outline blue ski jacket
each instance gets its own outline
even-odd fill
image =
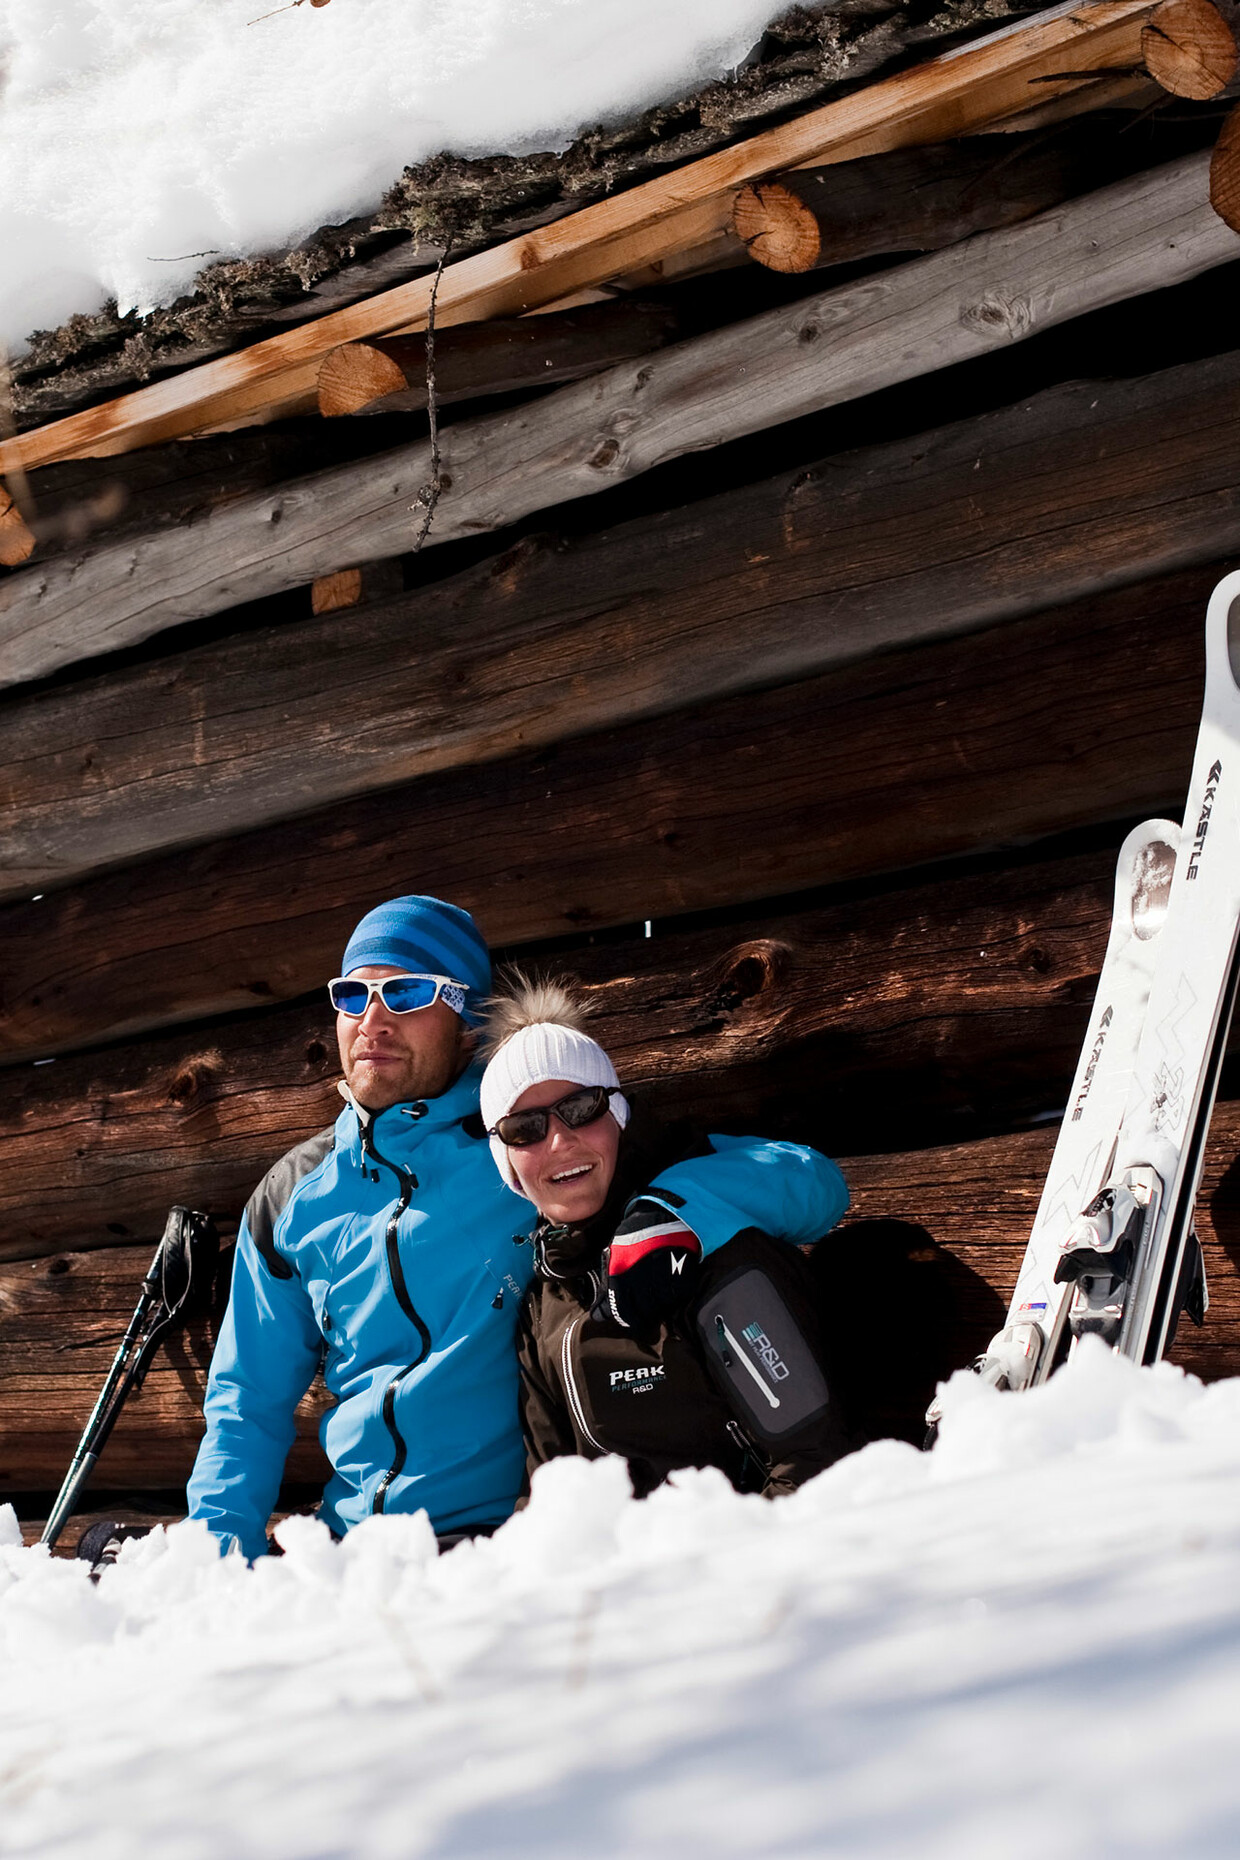
[[[479,1068],[474,1067],[439,1098],[398,1105],[372,1116],[350,1103],[334,1126],[293,1149],[264,1177],[246,1209],[236,1246],[231,1298],[212,1362],[204,1413],[207,1428],[188,1487],[189,1513],[250,1558],[266,1553],[266,1527],[294,1435],[294,1412],[320,1366],[333,1404],[320,1425],[320,1439],[333,1468],[319,1516],[341,1535],[371,1513],[426,1510],[437,1533],[500,1522],[511,1513],[522,1488],[525,1460],[518,1410],[517,1323],[532,1264],[533,1208],[504,1185],[491,1159],[478,1111]],[[709,1253],[747,1226],[806,1242],[826,1232],[847,1206],[847,1191],[834,1163],[797,1145],[715,1136],[715,1154],[676,1165],[656,1179],[683,1202],[677,1209]]]

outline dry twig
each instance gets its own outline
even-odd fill
[[[447,241],[439,259],[429,301],[426,340],[426,365],[427,399],[431,445],[431,480],[420,489],[411,510],[424,509],[423,521],[412,551],[414,555],[419,553],[427,537],[442,489],[450,488],[450,479],[444,478],[441,472],[435,368],[435,316],[438,289],[451,248],[451,241]]]

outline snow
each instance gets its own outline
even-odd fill
[[[715,1473],[691,1473],[635,1504],[619,1461],[558,1460],[539,1474],[530,1508],[495,1536],[437,1558],[425,1517],[372,1519],[337,1547],[313,1520],[285,1522],[282,1560],[219,1559],[197,1525],[131,1543],[95,1587],[83,1566],[20,1547],[11,1512],[0,1524],[0,1855],[178,1860],[489,1860],[489,1856],[878,1856],[923,1860],[1232,1855],[1240,1788],[1232,1747],[1240,1693],[1240,1380],[1206,1387],[1167,1365],[1140,1371],[1091,1341],[1046,1388],[1003,1396],[960,1374],[946,1387],[940,1443],[929,1456],[889,1441],[854,1455],[787,1500],[737,1497]]]
[[[780,6],[773,0],[500,0],[334,0],[317,8],[271,0],[0,0],[0,341],[16,354],[35,327],[55,327],[74,312],[96,310],[113,294],[123,311],[171,302],[213,258],[289,248],[319,226],[372,210],[403,168],[443,149],[471,155],[564,147],[581,128],[684,94],[736,67]]]

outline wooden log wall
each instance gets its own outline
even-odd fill
[[[314,821],[283,830],[287,874],[311,893],[339,867],[338,926],[303,937],[302,909],[274,859],[276,834],[220,843],[195,887],[194,854],[173,856],[2,913],[5,953],[44,965],[24,1002],[5,997],[10,1038],[60,1046],[54,1065],[9,1064],[0,1082],[0,1476],[15,1493],[53,1489],[106,1366],[108,1346],[173,1199],[208,1206],[226,1226],[272,1159],[337,1112],[331,1016],[319,997],[204,1021],[218,1003],[206,955],[233,976],[262,898],[271,954],[283,944],[290,993],[327,973],[354,914],[381,891],[424,880],[426,840],[399,837],[440,814],[461,864],[438,887],[475,904],[494,940],[518,944],[571,923],[562,900],[593,895],[601,921],[630,921],[645,902],[659,931],[574,950],[569,960],[597,995],[600,1032],[629,1080],[667,1117],[807,1138],[847,1158],[858,1218],[901,1218],[923,1226],[956,1262],[952,1324],[941,1335],[940,1374],[984,1344],[1017,1267],[1052,1133],[1011,1127],[1056,1112],[1068,1084],[1105,940],[1116,845],[1130,814],[1174,808],[1185,785],[1200,697],[1202,616],[1220,563],[977,634],[887,655],[815,680],[643,726],[565,744],[558,754],[494,764],[494,785],[478,793],[485,771],[427,781],[368,806],[389,859],[358,876],[357,838]],[[210,1331],[195,1332],[165,1361],[109,1448],[110,1484],[162,1492],[186,1476],[196,1442]],[[1210,1332],[1184,1342],[1185,1362],[1215,1374],[1240,1358],[1240,1303],[1219,1200],[1240,1110],[1217,1125],[1206,1192],[1215,1300]],[[816,907],[755,908],[680,930],[678,913],[777,891],[853,881]],[[1113,821],[1086,849],[979,856],[983,848]],[[132,1012],[135,985],[156,1025],[127,1043],[74,1052],[89,1025],[102,1038]],[[76,1005],[40,995],[91,948]],[[314,1479],[313,1400],[290,1476]],[[231,897],[222,875],[248,872]],[[921,865],[900,883],[881,874]],[[145,925],[146,947],[124,946]]]
[[[1200,704],[1205,600],[1232,561],[1237,363],[1229,357],[1116,388],[1071,388],[954,432],[875,452],[568,546],[535,541],[419,596],[440,629],[406,671],[398,646],[410,599],[231,639],[6,700],[3,773],[25,834],[21,883],[60,887],[0,908],[0,1493],[48,1494],[57,1486],[171,1202],[205,1205],[227,1229],[264,1168],[338,1111],[333,1031],[322,987],[358,914],[398,890],[436,891],[471,907],[494,945],[517,952],[568,940],[539,959],[582,974],[623,1075],[667,1119],[810,1139],[845,1159],[857,1220],[904,1219],[947,1252],[952,1312],[937,1338],[939,1374],[982,1347],[1014,1279],[1086,1018],[1107,929],[1116,849],[1134,817],[1181,811]],[[316,686],[311,638],[337,665],[379,654],[397,692],[357,729],[429,731],[411,696],[434,662],[446,728],[453,684],[477,734],[443,766],[391,763],[373,793],[312,786],[347,756],[347,700],[331,710],[332,662]],[[275,788],[250,819],[204,805],[196,826],[158,827],[142,862],[102,822],[140,819],[124,790],[191,811],[201,800],[203,693],[224,695],[249,663],[253,744],[308,771],[304,788],[265,765],[233,785]],[[213,1331],[204,1325],[163,1358],[107,1450],[109,1487],[166,1494],[189,1472]],[[1228,1102],[1215,1124],[1200,1217],[1215,1298],[1208,1329],[1177,1344],[1178,1361],[1211,1376],[1240,1366],[1240,1103]],[[657,702],[612,716],[585,698],[609,654],[633,665],[661,652]],[[545,739],[483,728],[490,692],[517,710],[524,630],[526,691],[564,677]],[[139,748],[162,681],[195,693],[167,723],[165,790]],[[856,650],[814,659],[807,641],[852,599]],[[508,657],[482,662],[450,641],[482,612]],[[290,1479],[313,1483],[318,1396],[308,1402]],[[917,627],[864,639],[867,620],[903,601],[918,607]],[[703,686],[686,674],[694,653],[723,654],[730,631],[741,690],[714,663]],[[953,630],[951,604],[973,596],[969,635]],[[279,686],[281,640],[298,674]],[[794,631],[808,656],[782,657]]]
[[[438,770],[466,767],[745,689],[804,678],[877,652],[983,626],[1240,549],[1240,357],[1227,354],[1132,381],[1071,383],[994,414],[851,454],[580,539],[540,533],[487,563],[344,620],[337,615],[257,630],[8,702],[0,779],[0,896],[29,894],[172,847],[223,836]]]
[[[1054,1107],[1056,1085],[1067,1086],[1108,920],[1114,860],[1108,848],[991,871],[968,870],[833,905],[577,951],[570,962],[597,1000],[599,1034],[632,1084],[666,1117],[695,1116],[742,1126],[748,1120],[837,1149],[862,1147],[881,1128],[892,1143],[960,1125],[989,1128]],[[233,1216],[270,1160],[336,1116],[338,1063],[326,997],[278,1010],[176,1029],[121,1047],[66,1056],[50,1067],[12,1066],[0,1072],[0,1259],[157,1235],[167,1206],[177,1198]]]
[[[815,679],[567,742],[540,753],[427,778],[403,788],[91,880],[0,911],[5,967],[0,1049],[9,1062],[306,994],[330,974],[354,921],[376,897],[417,886],[472,908],[497,947],[767,898],[1182,804],[1201,699],[1204,603],[1224,564],[1213,564],[960,639],[882,656]]]

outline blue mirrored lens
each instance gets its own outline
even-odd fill
[[[379,991],[384,1004],[392,1013],[401,1014],[427,1007],[433,1002],[436,992],[436,982],[422,977],[395,977],[384,981]]]
[[[368,996],[368,992],[364,983],[345,980],[333,983],[329,990],[332,1003],[337,1010],[353,1016],[359,1016],[364,1012]]]

